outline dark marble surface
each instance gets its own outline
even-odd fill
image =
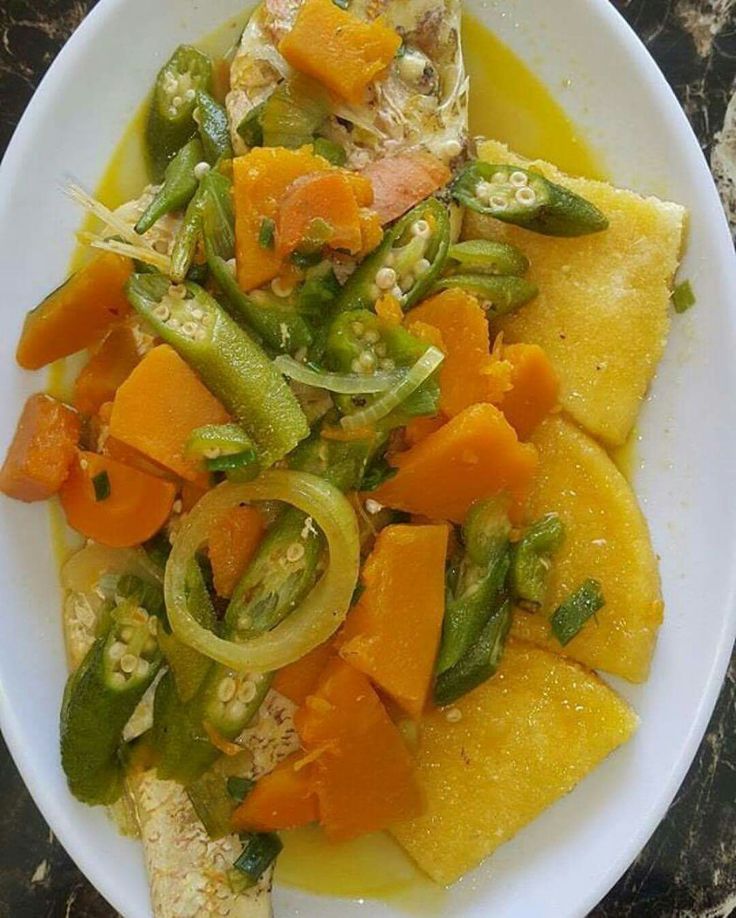
[[[679,916],[686,918],[725,918],[736,913],[736,666],[734,662],[701,749],[667,817],[630,870],[591,915],[595,918],[641,918]],[[712,163],[735,228],[736,224],[736,0],[615,0],[615,4],[650,48],[677,93]],[[4,746],[0,742],[0,918],[109,918],[115,914],[72,864],[31,801]],[[0,150],[4,150],[32,91],[67,37],[96,0],[0,0]]]

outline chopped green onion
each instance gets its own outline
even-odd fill
[[[550,619],[552,631],[562,646],[566,646],[579,632],[590,618],[605,605],[601,585],[597,580],[588,579],[559,606]]]
[[[268,217],[264,217],[261,223],[258,239],[259,247],[266,249],[273,249],[274,245],[275,224],[274,220]]]
[[[244,844],[243,850],[232,867],[240,874],[241,883],[245,884],[241,888],[246,889],[255,885],[263,874],[274,862],[284,846],[276,833],[260,833],[243,836]]]
[[[110,497],[111,489],[109,477],[107,471],[103,471],[92,477],[92,483],[95,495],[95,501],[98,502],[104,501]]]
[[[672,296],[672,300],[675,311],[679,314],[686,312],[697,302],[689,280],[685,280],[677,285],[674,290]]]
[[[274,361],[275,368],[284,375],[303,384],[341,394],[373,394],[387,392],[398,384],[402,379],[404,374],[395,372],[387,373],[377,373],[371,376],[365,376],[358,374],[342,374],[316,370],[299,362],[288,356],[279,356]]]
[[[242,802],[252,789],[255,783],[253,780],[242,777],[234,776],[229,776],[226,783],[228,794],[238,803]]]
[[[390,390],[366,408],[353,414],[341,418],[341,426],[346,430],[353,430],[372,425],[385,417],[410,396],[434,373],[444,360],[444,354],[438,349],[430,346],[409,371],[394,388]]]

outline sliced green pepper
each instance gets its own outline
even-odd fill
[[[157,75],[146,127],[146,145],[153,181],[160,181],[168,164],[179,150],[197,133],[197,125],[194,119],[198,90],[210,91],[212,78],[212,64],[210,58],[191,46],[181,45]]]
[[[193,367],[205,384],[244,428],[256,445],[261,466],[265,469],[288,454],[309,432],[307,421],[295,397],[264,352],[229,316],[205,290],[191,282],[171,289],[167,278],[155,275],[133,275],[125,287],[132,306],[151,324],[158,336],[168,343]]]
[[[201,142],[195,138],[190,141],[179,151],[166,168],[163,184],[135,226],[136,233],[143,234],[148,230],[162,217],[171,212],[185,208],[197,192],[199,181],[195,173],[195,167],[202,161],[204,154]]]
[[[509,566],[509,539],[511,527],[508,517],[508,506],[505,500],[494,498],[473,504],[463,528],[464,553],[448,587],[448,596],[436,672],[441,674],[455,666],[478,639],[504,585]]]
[[[536,609],[544,603],[551,566],[551,557],[561,546],[565,536],[564,524],[556,513],[549,513],[534,523],[525,533],[521,540],[514,546],[509,581],[512,594],[517,602]]]
[[[206,160],[213,166],[223,159],[231,159],[233,155],[227,114],[224,108],[206,91],[200,90],[196,97],[196,110],[195,114]]]
[[[538,295],[538,286],[524,278],[516,276],[496,276],[485,274],[453,274],[440,279],[435,286],[435,290],[443,290],[455,287],[463,289],[484,301],[490,311],[497,316],[509,314],[533,299]]]
[[[544,235],[571,237],[599,232],[608,228],[609,221],[601,211],[588,201],[567,189],[548,180],[538,172],[527,170],[517,166],[476,161],[464,169],[454,181],[451,190],[456,200],[472,210]]]
[[[339,311],[362,309],[373,310],[380,296],[385,293],[392,293],[405,311],[415,304],[431,289],[444,267],[450,243],[450,225],[447,210],[437,199],[429,198],[410,211],[387,232],[378,248],[362,262],[346,283],[336,305]]]
[[[107,633],[97,638],[80,666],[67,682],[62,705],[60,727],[62,763],[70,789],[76,798],[91,805],[112,803],[122,794],[124,774],[120,756],[123,729],[157,673],[162,660],[157,641],[159,621],[133,600],[124,600],[110,613]]]
[[[457,243],[450,246],[447,260],[459,264],[461,272],[497,275],[513,275],[520,276],[526,273],[529,268],[529,260],[519,249],[509,243],[480,239],[474,239]]]

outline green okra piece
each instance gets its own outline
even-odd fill
[[[191,46],[181,45],[174,53],[157,75],[147,121],[145,136],[149,164],[153,180],[159,183],[167,166],[181,148],[197,134],[197,128],[194,113],[197,103],[197,93],[201,90],[210,91],[212,79],[212,63],[209,57]]]
[[[436,672],[441,674],[455,666],[478,639],[505,583],[510,563],[510,538],[511,527],[508,517],[508,502],[499,498],[491,498],[474,504],[468,514],[463,530],[464,552],[456,569],[448,580],[448,596]]]
[[[185,282],[192,266],[202,232],[202,211],[204,203],[204,195],[201,183],[187,206],[184,216],[175,238],[171,253],[171,266],[170,277],[172,282],[176,284]]]
[[[512,605],[508,600],[493,610],[476,641],[453,667],[439,675],[435,684],[434,697],[435,703],[440,706],[451,704],[493,676],[498,669],[512,622]]]
[[[258,147],[263,145],[263,130],[261,122],[261,118],[265,105],[265,100],[249,110],[237,126],[237,132],[248,148]]]
[[[206,470],[211,472],[222,471],[238,475],[238,480],[250,480],[257,476],[260,468],[256,449],[251,439],[242,428],[234,424],[209,425],[195,429],[189,437],[184,447],[185,455],[200,462]]]
[[[513,546],[511,568],[509,574],[509,584],[514,599],[521,604],[537,609],[542,605],[545,599],[552,562],[551,557],[562,545],[565,535],[565,527],[557,513],[550,513],[541,518],[528,528],[521,539]]]
[[[497,316],[507,315],[534,299],[538,294],[538,286],[525,278],[514,276],[497,276],[486,274],[452,274],[440,279],[435,286],[434,290],[442,290],[458,287],[482,300],[492,315]]]
[[[200,136],[206,161],[212,166],[224,159],[231,159],[233,155],[228,118],[225,109],[206,90],[201,90],[197,93],[195,117],[198,123]]]
[[[508,243],[482,239],[475,239],[461,242],[451,245],[448,252],[448,261],[457,264],[462,273],[501,275],[513,275],[520,276],[525,274],[529,268],[529,260],[519,249]]]
[[[117,605],[110,614],[107,633],[98,637],[80,666],[70,678],[65,690],[60,719],[61,759],[70,789],[76,798],[91,805],[110,804],[116,801],[123,791],[124,771],[120,757],[123,730],[138,704],[155,677],[162,659],[157,640],[160,620],[140,606],[136,600],[126,600]]]
[[[322,125],[329,113],[329,108],[325,91],[319,84],[305,76],[298,74],[279,83],[265,102],[258,115],[262,133],[261,142],[263,146],[272,147],[298,148],[313,141],[314,134]]]
[[[451,193],[458,202],[475,211],[544,235],[572,237],[599,232],[608,228],[609,222],[605,215],[593,204],[568,189],[549,181],[541,173],[512,165],[474,161],[457,176],[451,187]]]
[[[588,579],[569,596],[557,609],[550,618],[550,623],[552,632],[562,646],[566,646],[579,632],[590,618],[605,605],[605,601],[600,583],[593,579]]]
[[[204,289],[190,282],[172,290],[168,279],[160,275],[132,275],[126,286],[127,295],[132,305],[155,330],[157,335],[173,347],[198,374],[205,384],[249,435],[256,446],[261,467],[265,469],[288,454],[310,432],[307,420],[291,390],[260,347]]]
[[[434,198],[429,198],[411,210],[387,231],[380,246],[363,261],[344,286],[336,304],[338,312],[359,309],[373,310],[380,296],[385,293],[393,294],[403,309],[407,310],[431,290],[444,267],[450,243],[450,224],[447,209]]]
[[[182,147],[166,168],[163,184],[135,226],[136,233],[142,234],[149,230],[159,219],[169,213],[185,208],[197,192],[199,181],[195,173],[195,168],[203,159],[204,154],[201,142],[195,138]]]

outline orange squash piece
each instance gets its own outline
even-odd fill
[[[118,390],[113,405],[109,431],[112,437],[131,447],[185,479],[195,481],[202,477],[196,462],[184,457],[184,448],[187,438],[195,428],[212,424],[221,424],[229,421],[229,415],[219,401],[213,396],[179,355],[169,345],[160,345],[149,352]]]
[[[310,779],[310,765],[303,765],[304,754],[297,752],[287,758],[272,771],[260,778],[250,792],[232,815],[232,826],[235,831],[265,832],[296,828],[318,820],[319,815],[316,795]]]
[[[502,362],[490,353],[490,340],[487,316],[475,297],[458,288],[451,288],[430,298],[411,311],[406,321],[410,332],[415,325],[424,324],[438,329],[441,335],[445,359],[440,369],[440,410],[451,418],[470,405],[481,402],[498,403],[511,384],[511,366]]]
[[[389,716],[366,676],[337,659],[324,673],[317,690],[296,713],[295,723],[305,749],[316,754],[312,769],[312,782],[318,798],[320,821],[329,839],[336,841],[383,829],[421,812],[421,801],[414,775],[414,765],[398,729]]]
[[[124,382],[141,359],[137,349],[134,335],[130,328],[125,325],[120,325],[113,328],[81,371],[74,384],[73,403],[80,412],[89,415],[95,414],[105,402],[112,401],[119,386]]]
[[[347,102],[358,104],[364,100],[365,90],[375,77],[387,68],[402,43],[399,35],[380,21],[366,22],[341,9],[330,0],[305,0],[301,6],[291,29],[280,42],[279,51],[293,68],[314,78]]]
[[[344,629],[340,654],[345,661],[364,673],[414,719],[419,719],[426,704],[441,634],[445,603],[445,567],[449,528],[445,525],[393,525],[385,528],[378,535],[374,548],[363,569],[362,581],[365,588],[356,607],[349,615]]]
[[[519,343],[503,347],[503,360],[511,365],[511,387],[498,403],[507,419],[515,429],[521,440],[527,440],[537,427],[550,413],[558,403],[559,385],[559,378],[544,350],[539,345]]]
[[[526,495],[537,467],[538,459],[534,446],[520,443],[515,432],[499,409],[490,404],[477,404],[466,409],[411,449],[392,456],[390,462],[399,472],[369,495],[381,504],[432,519],[462,523],[471,504],[476,500],[503,492],[509,493],[520,504]]]
[[[320,645],[298,660],[277,671],[271,688],[290,699],[294,704],[303,705],[308,695],[312,694],[316,689],[322,674],[328,664],[335,654],[335,648],[333,640]]]
[[[408,448],[409,447],[415,446],[431,434],[440,429],[447,420],[444,416],[439,415],[435,417],[415,417],[411,419],[404,429],[404,440]]]
[[[26,402],[0,473],[0,491],[12,498],[27,502],[44,500],[57,493],[67,476],[75,456],[80,433],[81,422],[77,412],[50,396],[41,393],[31,396]]]
[[[70,473],[60,491],[60,499],[69,525],[87,537],[110,547],[129,547],[141,544],[156,533],[170,516],[177,487],[172,483],[129,467],[108,457],[89,452],[80,451],[71,465]],[[109,494],[99,500],[95,492],[94,479],[102,475],[106,476]]]
[[[297,179],[311,173],[330,170],[330,164],[323,158],[314,154],[309,145],[297,150],[278,148],[254,148],[245,155],[233,160],[237,278],[242,289],[248,291],[262,285],[278,276],[282,266],[282,258],[276,250],[265,248],[258,243],[263,219],[276,220],[280,201],[289,186]]]
[[[56,360],[91,346],[101,339],[111,324],[131,311],[123,288],[133,270],[130,259],[110,253],[104,253],[97,256],[73,275],[26,316],[16,354],[17,361],[24,369],[38,369]]]
[[[360,173],[371,181],[373,188],[373,201],[372,208],[379,216],[382,223],[388,223],[400,217],[414,206],[445,185],[451,179],[451,173],[447,165],[427,151],[416,151],[375,160]]]
[[[345,250],[352,254],[359,252],[362,246],[362,235],[359,208],[350,182],[344,173],[333,171],[309,174],[298,178],[288,187],[279,204],[277,220],[277,249],[283,259],[307,241],[318,246],[323,244],[335,249]]]
[[[265,521],[261,512],[255,506],[234,506],[220,517],[210,531],[208,536],[209,558],[211,563],[215,590],[219,596],[229,598],[247,567],[261,541],[265,528]]]

